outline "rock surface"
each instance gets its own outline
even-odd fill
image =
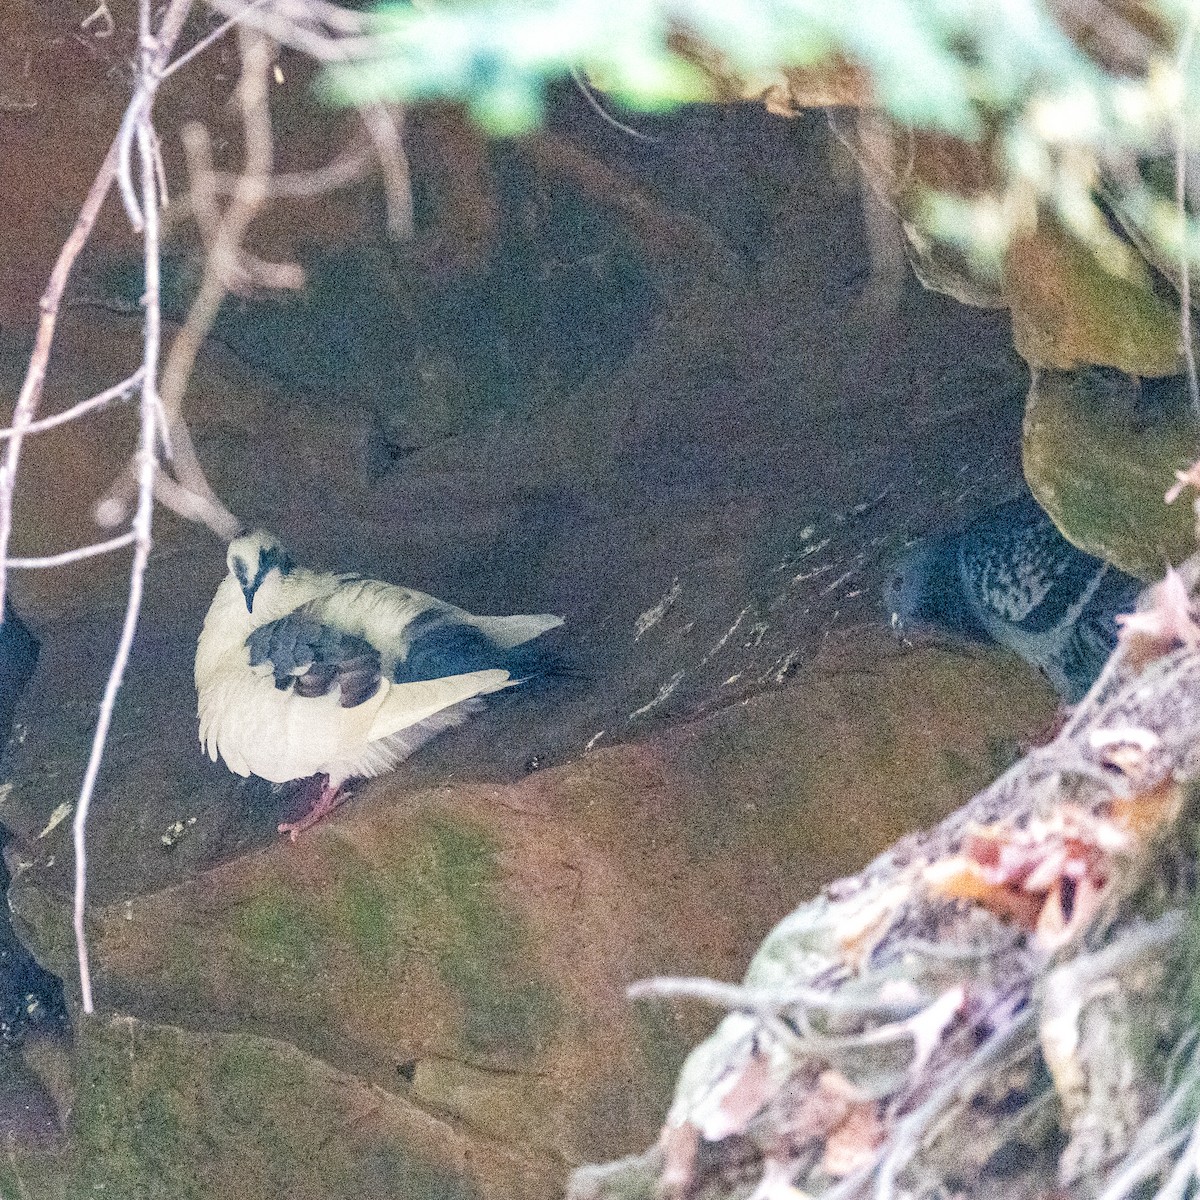
[[[1200,423],[1192,409],[1183,377],[1141,380],[1111,369],[1089,368],[1072,371],[1037,371],[1029,396],[1024,429],[1024,471],[1035,496],[1070,540],[1090,553],[1107,559],[1124,570],[1149,580],[1160,577],[1166,563],[1179,563],[1196,549],[1195,516],[1186,498],[1167,506],[1163,497],[1174,481],[1174,472],[1191,464],[1200,445]]]
[[[202,358],[185,408],[215,489],[242,519],[276,529],[305,561],[413,584],[477,612],[561,611],[575,674],[555,691],[513,697],[379,781],[293,848],[274,833],[303,797],[239,780],[198,753],[190,667],[200,620],[224,568],[221,547],[169,518],[158,521],[142,622],[89,823],[90,939],[99,1013],[75,1016],[73,1044],[31,1038],[21,1060],[53,1135],[12,1139],[0,1186],[33,1200],[103,1193],[122,1197],[547,1197],[557,1195],[571,1166],[640,1149],[658,1128],[682,1054],[702,1032],[676,1013],[628,1006],[622,988],[637,976],[669,971],[739,977],[763,933],[808,894],[977,791],[1054,708],[1044,684],[1003,652],[903,647],[886,632],[878,598],[888,559],[901,542],[1021,487],[1019,428],[1027,381],[1002,315],[967,312],[906,282],[895,309],[861,302],[872,280],[857,191],[822,118],[781,121],[750,105],[688,110],[661,119],[662,147],[651,153],[599,123],[573,94],[537,144],[486,149],[443,112],[414,135],[423,233],[409,251],[361,233],[379,199],[369,191],[270,229],[258,252],[296,253],[298,228],[320,229],[303,297],[235,301]],[[127,558],[17,579],[13,588],[44,648],[14,739],[12,786],[0,799],[18,930],[75,995],[69,823],[124,602]],[[89,510],[133,448],[128,413],[113,412],[30,445],[15,548],[37,554],[93,538]],[[139,322],[123,292],[78,294],[46,394],[49,412],[107,386],[136,360]],[[320,159],[287,60],[279,161]],[[26,262],[3,261],[4,313],[36,293],[54,226]],[[27,343],[7,325],[0,337],[0,386],[14,395]],[[203,98],[187,90],[163,116],[170,170],[172,124]],[[420,138],[456,149],[441,170],[421,159]]]
[[[757,939],[798,900],[916,826],[934,823],[1015,756],[1018,739],[1054,706],[1045,688],[1013,659],[928,648],[906,652],[879,633],[833,649],[785,686],[641,742],[595,752],[511,784],[447,782],[421,790],[399,773],[366,785],[341,814],[292,845],[270,837],[278,807],[251,787],[235,789],[261,848],[200,868],[222,815],[205,790],[170,809],[153,822],[132,772],[123,775],[134,796],[106,796],[93,835],[96,899],[88,926],[101,1016],[79,1022],[68,1176],[77,1187],[100,1181],[124,1195],[171,1195],[171,1181],[199,1172],[198,1196],[220,1195],[219,1181],[241,1174],[243,1196],[384,1194],[397,1160],[452,1195],[552,1197],[573,1165],[617,1156],[653,1139],[684,1052],[704,1030],[674,1011],[626,1004],[621,991],[633,979],[662,972],[738,977]],[[20,860],[10,898],[20,932],[47,965],[73,979],[66,823],[37,839],[37,860]],[[336,1143],[315,1173],[309,1141]],[[177,842],[162,845],[168,815],[184,826]],[[172,767],[195,780],[205,775],[193,757]],[[257,1114],[253,1129],[233,1119],[242,1109]],[[126,859],[108,866],[119,842]]]

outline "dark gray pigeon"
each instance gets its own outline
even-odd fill
[[[1117,642],[1116,614],[1133,611],[1143,583],[1070,544],[1031,495],[988,510],[962,531],[923,539],[904,552],[886,586],[885,601],[894,626],[904,631],[937,630],[978,642],[998,642],[1041,670],[1065,701],[1074,705],[1087,693]]]

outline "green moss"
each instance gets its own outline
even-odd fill
[[[470,1181],[404,1152],[399,1147],[379,1147],[363,1156],[355,1170],[356,1183],[361,1195],[406,1198],[413,1200],[477,1200],[480,1194]]]
[[[289,1048],[247,1037],[212,1037],[120,1019],[85,1026],[78,1046],[79,1067],[72,1177],[68,1195],[101,1194],[127,1200],[208,1200],[235,1195],[241,1200],[379,1200],[400,1196],[441,1200],[471,1200],[478,1193],[455,1167],[429,1160],[407,1142],[403,1129],[371,1093],[337,1077]]]
[[[15,1140],[6,1151],[7,1158],[0,1160],[0,1197],[25,1200],[75,1200],[67,1170],[64,1152],[22,1148]]]
[[[705,731],[704,736],[681,744],[670,772],[687,781],[687,810],[680,827],[685,836],[689,855],[701,863],[708,859],[727,859],[732,848],[772,838],[812,801],[813,789],[813,757],[794,753],[794,745],[808,745],[821,718],[819,711],[807,715],[801,728],[785,719],[776,721],[772,713],[751,713],[742,707],[723,711]]]
[[[1022,758],[1022,751],[1019,741],[1012,737],[999,737],[993,736],[987,740],[987,760],[991,776],[996,779]]]
[[[942,766],[946,780],[952,784],[963,784],[974,781],[978,774],[977,765],[969,760],[964,754],[951,747],[942,748],[941,755]]]
[[[208,991],[210,964],[203,939],[196,937],[189,931],[175,931],[165,937],[164,954],[166,970],[171,981],[172,989],[181,997],[187,996],[204,997]]]
[[[1162,498],[1174,479],[1174,471],[1193,461],[1200,430],[1182,391],[1176,402],[1145,413],[1136,383],[1100,371],[1041,371],[1029,396],[1023,447],[1025,473],[1031,489],[1065,535],[1078,546],[1146,579],[1160,576],[1164,562],[1179,562],[1195,549],[1194,516],[1186,499],[1168,507]]]
[[[463,1038],[470,1048],[481,1051],[503,1050],[523,1056],[535,1054],[546,1044],[557,1022],[557,1005],[551,989],[532,979],[527,933],[496,900],[496,885],[499,877],[494,846],[481,830],[437,819],[427,821],[417,869],[410,880],[409,898],[416,916],[437,924],[436,963],[440,977],[455,993],[463,1007]]]
[[[367,971],[376,974],[386,971],[397,949],[397,888],[384,886],[386,881],[359,859],[347,853],[341,868],[341,875],[332,912],[336,917],[336,932],[341,940],[352,949]]]
[[[694,1032],[683,1030],[671,1009],[665,1005],[654,1003],[642,1003],[631,1006],[636,1047],[647,1071],[647,1086],[641,1090],[642,1102],[653,1110],[659,1122],[666,1114],[674,1095],[675,1084],[686,1058],[695,1043]]]
[[[298,890],[280,891],[268,890],[235,910],[233,916],[233,930],[245,953],[255,966],[309,972],[321,958],[322,929],[310,914],[306,899]]]
[[[80,1036],[79,1075],[74,1114],[75,1174],[79,1195],[103,1192],[130,1198],[200,1200],[204,1196],[194,1172],[181,1163],[181,1139],[185,1126],[185,1089],[191,1090],[192,1080],[180,1077],[177,1063],[171,1058],[145,1060],[131,1022],[115,1020],[106,1026],[95,1023]]]
[[[74,977],[76,966],[71,907],[69,902],[27,879],[19,879],[9,888],[8,897],[15,932],[22,941],[33,949],[39,961],[50,970],[68,979]],[[87,928],[89,939],[95,939],[94,921],[89,920]]]
[[[305,1084],[305,1074],[295,1059],[283,1057],[264,1045],[248,1041],[233,1041],[215,1057],[212,1070],[213,1085],[222,1097],[222,1112],[230,1124],[237,1127],[259,1120],[263,1092],[289,1095]]]

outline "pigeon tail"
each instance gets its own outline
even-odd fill
[[[499,647],[508,649],[522,645],[563,624],[563,618],[552,614],[519,614],[510,616],[470,616],[469,621]]]

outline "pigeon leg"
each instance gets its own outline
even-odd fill
[[[295,822],[280,823],[277,828],[279,833],[286,833],[294,844],[299,834],[317,824],[338,807],[345,799],[344,785],[331,786],[328,776],[319,776],[322,781],[320,794],[308,812]]]

